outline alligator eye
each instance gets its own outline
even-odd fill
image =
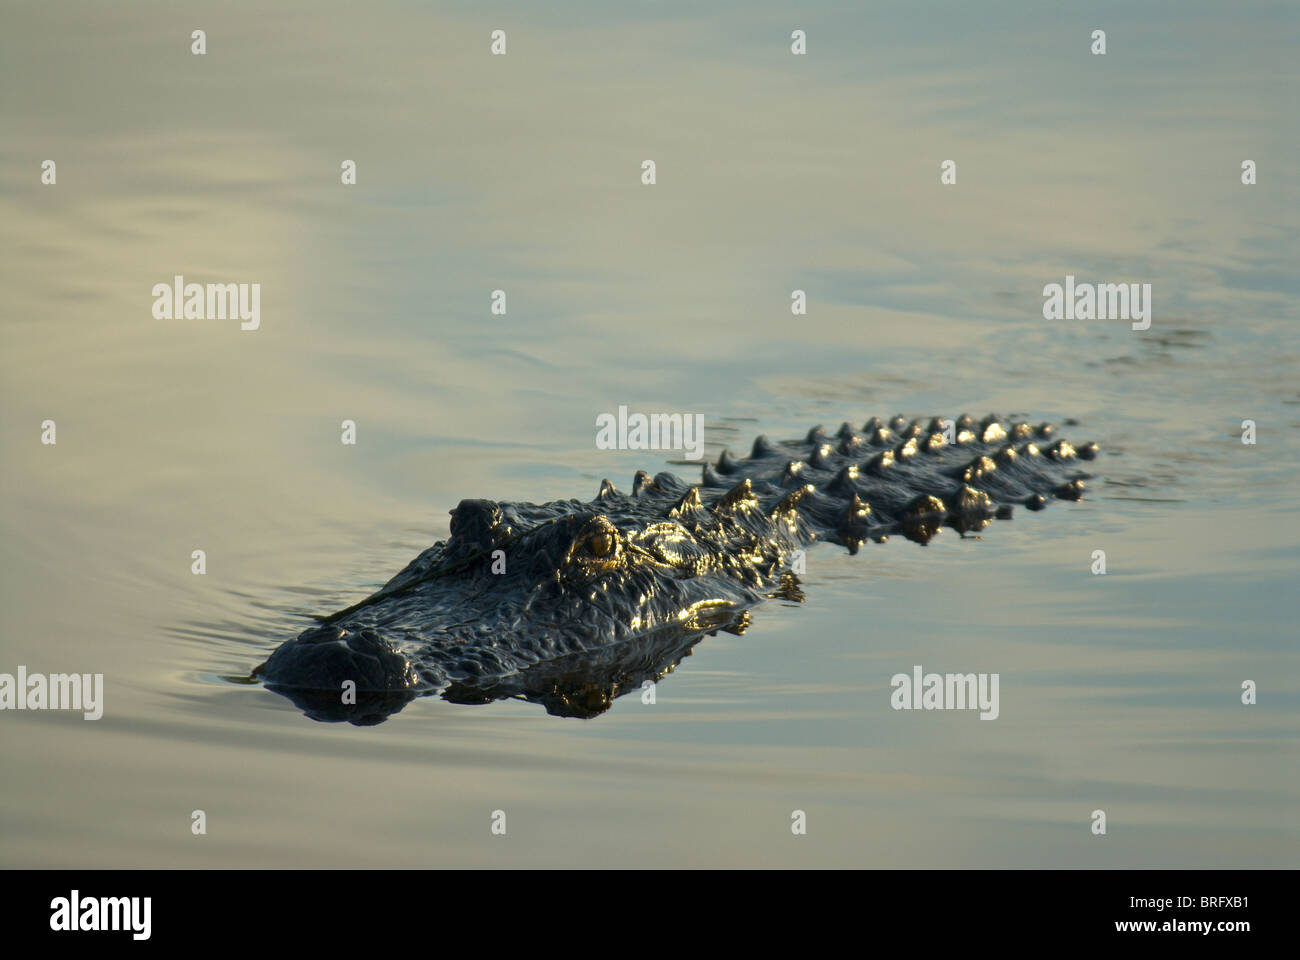
[[[614,538],[612,534],[608,532],[601,532],[590,537],[587,542],[588,551],[596,558],[602,558],[607,556],[614,550]]]

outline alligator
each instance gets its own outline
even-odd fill
[[[748,458],[738,459],[725,449],[694,484],[668,473],[637,472],[628,494],[604,480],[594,499],[528,503],[464,500],[451,512],[450,537],[425,550],[373,595],[326,617],[279,647],[250,677],[289,698],[315,720],[379,723],[417,696],[436,694],[457,703],[483,703],[507,697],[539,703],[554,715],[591,717],[607,711],[614,698],[665,676],[707,634],[744,632],[751,609],[770,597],[803,600],[797,574],[805,548],[822,539],[851,551],[897,534],[924,545],[945,525],[966,536],[1010,515],[1015,504],[1039,511],[1052,499],[1079,500],[1087,477],[1079,462],[1097,457],[1096,443],[1076,447],[1057,437],[1055,425],[962,417],[951,420],[870,419],[859,429],[846,422],[835,434],[814,426],[801,441],[775,442],[759,435]]]

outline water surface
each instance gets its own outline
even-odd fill
[[[1297,358],[1296,17],[1292,4],[912,5],[787,9],[784,4],[547,5],[445,4],[11,5],[0,42],[0,176],[3,505],[0,515],[0,671],[103,672],[105,717],[25,712],[0,714],[0,863],[9,866],[575,866],[1190,867],[1298,865],[1296,576],[1300,561]],[[659,685],[654,706],[626,696],[595,720],[561,719],[520,701],[468,706],[421,698],[379,727],[316,723],[261,686],[232,683],[320,614],[359,600],[447,531],[447,511],[464,497],[537,500],[594,495],[601,481],[665,468],[663,454],[595,449],[594,416],[619,407],[704,413],[711,451],[871,416],[988,413],[1077,422],[1064,435],[1103,445],[1087,500],[992,526],[982,537],[811,550],[803,605],[768,602],[744,634],[708,637]],[[920,663],[928,670],[1000,673],[1001,716],[891,711],[889,677]],[[1154,285],[1154,323],[1142,333],[1122,321],[1045,322],[1041,288],[1065,277]],[[261,329],[221,320],[155,321],[150,288],[179,274],[196,281],[261,283]],[[808,31],[809,55],[790,56],[792,28]],[[791,290],[808,291],[808,316],[790,316]],[[1108,29],[1107,57],[1087,52],[1096,27]],[[487,54],[495,28],[509,32],[507,56]],[[958,162],[957,186],[939,186],[943,159]],[[1258,162],[1259,184],[1239,183],[1243,158]],[[1092,810],[1107,811],[1108,836],[1089,833]],[[489,313],[492,290],[507,290],[507,315]],[[657,161],[658,184],[640,185],[642,160]],[[1242,681],[1259,683],[1258,705],[1240,704]],[[39,183],[42,160],[57,161],[57,185]],[[207,575],[190,574],[192,550],[207,551]],[[492,811],[507,811],[507,836],[490,834]],[[357,422],[358,444],[340,444],[342,420]],[[808,813],[807,836],[790,834],[794,809]],[[57,421],[57,445],[39,443],[44,419]],[[207,812],[207,836],[190,834],[194,809]],[[1257,421],[1258,444],[1239,442],[1245,418]],[[189,53],[195,28],[207,30],[206,55]],[[358,184],[340,185],[340,163],[351,159]],[[1089,570],[1096,549],[1107,551],[1107,576]]]

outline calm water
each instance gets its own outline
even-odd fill
[[[1300,866],[1300,674],[1294,604],[1300,545],[1297,253],[1296,6],[1288,4],[1051,5],[898,5],[792,13],[778,3],[703,11],[694,3],[605,7],[576,1],[552,9],[346,5],[9,4],[0,36],[0,175],[3,506],[0,510],[0,671],[103,672],[105,714],[0,713],[0,864],[8,866]],[[463,497],[540,500],[594,495],[600,480],[664,469],[662,454],[596,450],[594,416],[619,407],[705,414],[711,451],[869,416],[989,413],[1080,421],[1064,434],[1103,444],[1088,499],[995,525],[980,538],[810,551],[804,604],[767,603],[744,635],[706,638],[659,687],[654,706],[629,695],[594,721],[555,718],[526,702],[463,707],[426,697],[375,728],[316,723],[261,686],[232,683],[320,614],[359,600],[447,530],[447,511]],[[890,710],[890,676],[912,669],[1000,673],[1001,716]],[[1153,284],[1153,326],[1042,319],[1042,287],[1070,273],[1085,281]],[[260,282],[261,329],[242,333],[236,320],[154,320],[150,288],[179,274],[198,282]],[[808,31],[808,56],[790,55],[793,28]],[[487,54],[495,28],[508,31],[507,56]],[[1109,32],[1105,58],[1087,52],[1096,27]],[[808,316],[790,316],[793,289],[808,291]],[[942,160],[958,163],[958,185],[939,186]],[[1259,184],[1240,184],[1241,160],[1257,161]],[[1107,811],[1108,836],[1090,834],[1092,810]],[[507,315],[489,313],[491,290],[507,291]],[[642,160],[657,161],[657,185],[640,185]],[[191,30],[206,29],[207,54],[190,54]],[[340,444],[341,420],[357,422],[357,445]],[[807,811],[808,835],[791,835],[793,809]],[[1259,683],[1258,704],[1240,704],[1242,681]],[[207,551],[207,575],[190,574],[192,550]],[[357,185],[340,185],[342,161],[357,162]],[[190,834],[194,809],[207,812],[207,836]],[[57,161],[56,185],[39,183],[43,160]],[[57,422],[57,445],[39,442],[44,419]],[[505,838],[488,830],[496,809],[509,817]],[[1245,418],[1258,423],[1257,444],[1239,442]],[[1096,549],[1107,551],[1108,575],[1090,573]]]

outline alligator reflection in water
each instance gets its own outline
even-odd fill
[[[1050,497],[1077,501],[1084,490],[1077,459],[1096,456],[1095,443],[1077,449],[1053,436],[1055,427],[962,417],[954,421],[869,420],[860,431],[845,423],[835,435],[814,427],[803,440],[777,444],[759,436],[748,459],[736,460],[726,451],[694,486],[669,473],[636,475],[630,495],[604,481],[595,499],[532,504],[465,500],[452,512],[451,536],[423,552],[376,594],[328,617],[278,648],[252,675],[318,720],[378,723],[417,696],[435,694],[457,703],[481,703],[508,697],[542,703],[552,715],[589,717],[601,714],[618,697],[670,671],[702,637],[721,629],[739,633],[748,621],[745,611],[773,595],[802,599],[790,567],[795,552],[820,539],[839,543],[852,551],[897,532],[924,545],[946,524],[964,534],[1009,516],[1014,503],[1041,510]]]
[[[656,682],[672,671],[700,640],[721,631],[741,635],[749,624],[750,613],[743,611],[722,616],[723,622],[710,626],[697,624],[665,627],[633,640],[585,652],[564,655],[485,682],[453,682],[440,692],[442,699],[459,704],[484,704],[500,699],[516,699],[541,704],[550,715],[589,719],[607,711],[616,697],[642,690],[646,682]],[[354,703],[344,703],[337,690],[317,690],[267,684],[268,688],[287,697],[310,718],[328,722],[347,721],[359,726],[381,723],[416,697],[435,690],[405,689],[377,692],[357,691]]]

